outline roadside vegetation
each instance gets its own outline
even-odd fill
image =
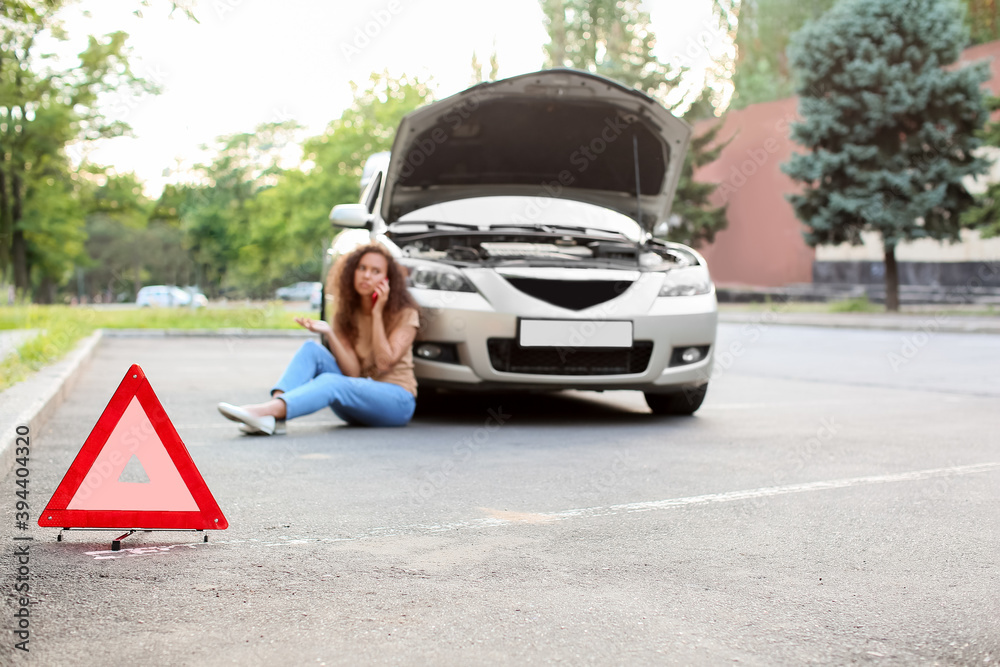
[[[0,361],[0,392],[26,378],[39,369],[58,360],[72,349],[84,338],[98,329],[232,330],[236,332],[257,329],[301,329],[294,321],[295,316],[311,316],[315,313],[287,311],[281,303],[268,303],[258,307],[182,309],[138,309],[116,310],[31,305],[0,308],[0,330],[39,330],[39,334],[18,347],[15,353]]]

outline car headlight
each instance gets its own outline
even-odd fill
[[[701,295],[710,293],[712,289],[712,284],[707,272],[703,267],[692,267],[681,269],[677,269],[667,272],[658,296],[667,297]]]
[[[407,280],[408,287],[413,288],[457,292],[475,292],[474,288],[469,282],[458,270],[446,265],[442,265],[427,263],[416,263],[406,262],[403,264],[407,267],[409,274]]]

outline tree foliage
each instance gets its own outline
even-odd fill
[[[716,122],[713,126],[692,139],[688,156],[684,164],[678,185],[673,214],[676,218],[668,228],[666,236],[667,240],[697,246],[713,242],[716,234],[728,225],[724,207],[715,208],[705,204],[716,188],[718,184],[697,182],[694,178],[694,172],[697,168],[715,161],[721,153],[727,142],[717,143],[717,133],[723,124]]]
[[[979,229],[984,237],[992,237],[1000,235],[1000,183],[989,183],[986,191],[976,197],[975,204],[966,211],[963,218],[963,223],[971,227]],[[1000,148],[1000,120],[995,120],[986,124],[980,136],[985,144],[992,147],[994,156]],[[986,103],[987,111],[994,112],[1000,111],[1000,97],[991,96]]]
[[[737,55],[733,80],[735,90],[732,100],[732,108],[743,108],[752,104],[789,97],[794,93],[795,83],[787,52],[791,36],[809,22],[817,19],[834,6],[837,0],[742,0],[734,6],[727,0],[715,0],[720,7],[724,4],[739,17],[736,35]],[[1000,39],[1000,3],[996,0],[938,0],[947,3],[958,2],[964,10],[962,15],[970,37],[970,44],[980,44]]]
[[[769,101],[791,96],[794,90],[792,71],[786,52],[792,35],[810,21],[816,19],[832,7],[836,0],[742,0],[739,5],[736,39],[737,54],[733,78],[734,92],[731,104],[733,108],[743,108],[752,104]]]
[[[84,217],[77,212],[80,183],[71,172],[64,148],[69,142],[118,136],[129,130],[125,122],[108,120],[97,111],[100,95],[113,91],[120,95],[140,95],[156,88],[134,74],[129,65],[125,32],[115,32],[100,38],[92,36],[74,64],[61,67],[40,48],[45,41],[68,39],[58,15],[66,0],[8,0],[0,3],[0,277],[5,281],[12,275],[14,285],[23,295],[33,287],[43,301],[51,297],[55,285],[67,280],[73,261],[82,256]]]
[[[660,62],[653,53],[656,40],[650,25],[650,18],[639,0],[540,0],[550,41],[545,47],[547,67],[569,67],[593,72],[641,90],[663,101],[679,79],[683,71]]]
[[[564,66],[594,72],[640,90],[664,103],[671,90],[678,84],[682,71],[660,62],[653,52],[655,38],[648,13],[643,10],[638,0],[540,0],[550,41],[546,46],[546,65],[554,67]],[[694,140],[689,149],[675,196],[672,219],[674,223],[668,234],[669,239],[696,245],[713,239],[716,232],[725,228],[727,221],[724,207],[711,207],[708,202],[716,185],[698,183],[693,178],[694,169],[717,158],[721,147],[709,149],[716,130],[712,130],[709,135]],[[690,106],[689,117],[701,117],[705,112],[703,96]]]
[[[222,136],[213,148],[211,161],[198,167],[201,183],[187,187],[171,210],[177,210],[186,245],[197,265],[199,281],[208,292],[267,298],[278,286],[290,282],[319,279],[326,245],[333,233],[328,216],[334,204],[358,201],[362,166],[370,154],[389,149],[402,116],[431,98],[429,88],[420,80],[373,73],[363,86],[352,83],[353,104],[320,135],[303,140],[300,160],[292,160],[288,154],[297,143],[301,128],[293,122],[263,124],[251,132]]]
[[[864,230],[880,233],[885,251],[887,308],[898,308],[895,249],[903,241],[924,238],[958,240],[962,225],[960,214],[973,202],[961,179],[986,172],[987,163],[973,154],[981,142],[975,134],[987,119],[979,86],[989,77],[985,64],[953,68],[967,37],[955,5],[934,0],[846,0],[796,35],[789,51],[799,82],[801,122],[792,126],[792,138],[810,152],[794,155],[782,168],[805,187],[801,193],[788,197],[801,221],[809,228],[804,237],[809,245],[859,243]]]
[[[969,31],[971,44],[981,44],[1000,39],[1000,4],[995,0],[962,0],[965,10],[964,16],[966,26]]]

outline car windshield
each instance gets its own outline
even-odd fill
[[[546,197],[495,196],[474,198],[444,202],[413,211],[403,216],[390,227],[391,231],[406,232],[417,231],[420,226],[440,228],[451,224],[458,228],[489,230],[501,228],[537,228],[549,231],[567,230],[637,242],[643,238],[644,232],[637,222],[624,215],[599,206],[576,201]]]

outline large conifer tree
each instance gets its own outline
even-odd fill
[[[809,229],[804,238],[811,245],[861,242],[861,232],[873,229],[881,235],[884,250],[887,310],[898,310],[898,275],[894,251],[900,242],[922,238],[958,240],[961,227],[960,214],[973,202],[961,179],[986,172],[986,163],[972,154],[981,143],[976,134],[986,119],[980,86],[988,77],[985,64],[952,68],[968,38],[957,5],[947,0],[844,0],[821,18],[796,34],[788,53],[798,78],[800,122],[793,125],[792,138],[810,152],[794,155],[783,167],[786,173],[806,186],[800,194],[788,196],[799,218]]]

